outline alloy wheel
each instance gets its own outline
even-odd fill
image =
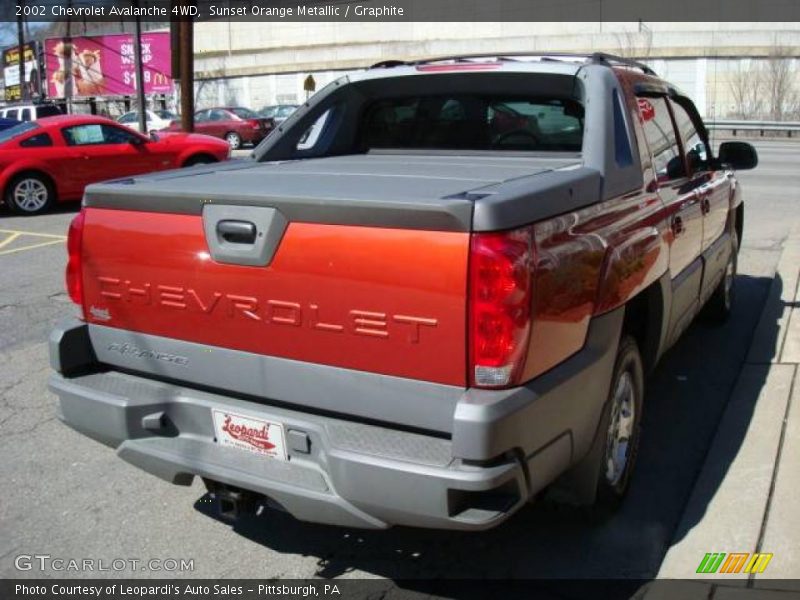
[[[607,437],[605,460],[605,476],[609,484],[613,486],[618,484],[624,475],[628,464],[635,423],[635,392],[633,379],[629,371],[625,371],[619,378],[612,400],[611,415]]]
[[[25,178],[18,182],[13,191],[13,198],[16,205],[20,210],[32,213],[40,210],[47,204],[49,197],[49,192],[46,186],[41,180],[33,178]]]

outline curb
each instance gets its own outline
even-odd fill
[[[694,580],[684,591],[693,590],[686,598],[709,598],[709,587],[714,588],[714,599],[743,592],[748,598],[766,597],[764,589],[800,589],[788,578],[800,579],[800,550],[793,550],[800,531],[800,516],[791,488],[797,487],[800,468],[800,377],[800,305],[798,301],[798,284],[800,277],[800,226],[795,226],[787,237],[745,360],[673,539],[656,578]],[[770,552],[775,554],[765,575],[732,574],[698,581],[695,569],[705,554],[716,551],[735,552]],[[678,581],[653,581],[646,593],[647,600],[656,600],[663,593]],[[783,599],[795,598],[794,594],[781,593]]]

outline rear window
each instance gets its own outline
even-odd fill
[[[39,128],[39,126],[34,122],[24,122],[7,129],[0,132],[0,144],[3,143]]]
[[[510,97],[466,95],[443,96],[424,96],[384,99],[375,102],[364,111],[361,121],[359,140],[363,149],[421,149],[507,151],[552,151],[581,152],[584,115],[583,106],[571,99]]]
[[[246,108],[237,107],[235,108],[231,108],[230,112],[243,119],[258,118],[258,114],[251,110]]]
[[[275,116],[280,117],[287,117],[291,115],[295,111],[296,107],[294,106],[281,106],[276,112]]]
[[[46,133],[41,133],[32,136],[26,139],[21,141],[19,145],[22,147],[47,147],[53,145],[51,137]]]

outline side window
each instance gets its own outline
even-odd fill
[[[84,124],[63,129],[62,132],[67,145],[74,146],[106,144],[125,144],[135,140],[136,136],[131,132],[113,126],[97,124]]]
[[[297,150],[302,151],[313,149],[317,144],[321,136],[323,130],[331,114],[331,109],[329,109],[319,117],[306,131],[301,137],[297,145]]]
[[[75,146],[96,144],[100,144],[104,143],[102,126],[98,124],[85,124],[62,129],[63,136],[68,146]]]
[[[104,143],[109,144],[126,144],[131,143],[137,139],[137,136],[128,131],[118,127],[107,125],[102,125]]]
[[[221,110],[212,110],[210,113],[210,121],[221,121],[230,120],[234,118],[225,111]]]
[[[136,121],[137,121],[137,117],[136,113],[128,113],[124,115],[119,119],[119,122],[125,124],[132,123]]]
[[[709,156],[708,148],[700,136],[689,114],[683,106],[671,100],[670,101],[677,127],[683,144],[689,166],[692,172],[703,170],[707,168]]]
[[[676,134],[665,98],[659,97],[638,97],[639,112],[642,118],[644,132],[653,157],[653,165],[658,182],[664,182],[685,177],[685,172],[683,160],[679,147]]]
[[[18,120],[18,110],[16,109],[11,109],[6,112],[6,118],[16,120]]]
[[[209,120],[209,115],[210,111],[206,110],[199,112],[195,114],[195,121],[198,122],[205,122]]]
[[[40,133],[21,141],[19,145],[22,147],[45,147],[52,146],[53,144],[51,137],[45,133]]]
[[[26,108],[27,109],[22,110],[21,116],[21,120],[24,121],[30,121],[31,119],[31,110]]]

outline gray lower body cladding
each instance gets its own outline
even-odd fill
[[[305,408],[297,399],[264,395],[260,399],[169,383],[150,375],[110,370],[86,325],[76,321],[63,324],[51,336],[51,363],[57,372],[50,380],[50,389],[59,396],[59,417],[74,429],[113,448],[122,459],[168,481],[188,485],[195,475],[267,496],[301,520],[352,527],[379,528],[400,525],[455,529],[485,529],[499,524],[589,451],[605,401],[623,315],[622,309],[593,320],[585,348],[562,364],[524,387],[501,391],[460,390],[452,397],[409,380],[392,381],[388,395],[354,377],[350,389],[343,374],[336,395],[348,392],[354,404],[369,405],[377,415],[397,415],[397,407],[430,415],[418,401],[445,404],[449,420],[444,428],[435,418],[427,429],[438,433],[424,433],[382,418],[343,415]],[[212,414],[213,408],[282,424],[287,435],[287,461],[281,461],[222,446],[215,441]],[[325,381],[325,367],[309,365],[306,380],[316,368]]]

